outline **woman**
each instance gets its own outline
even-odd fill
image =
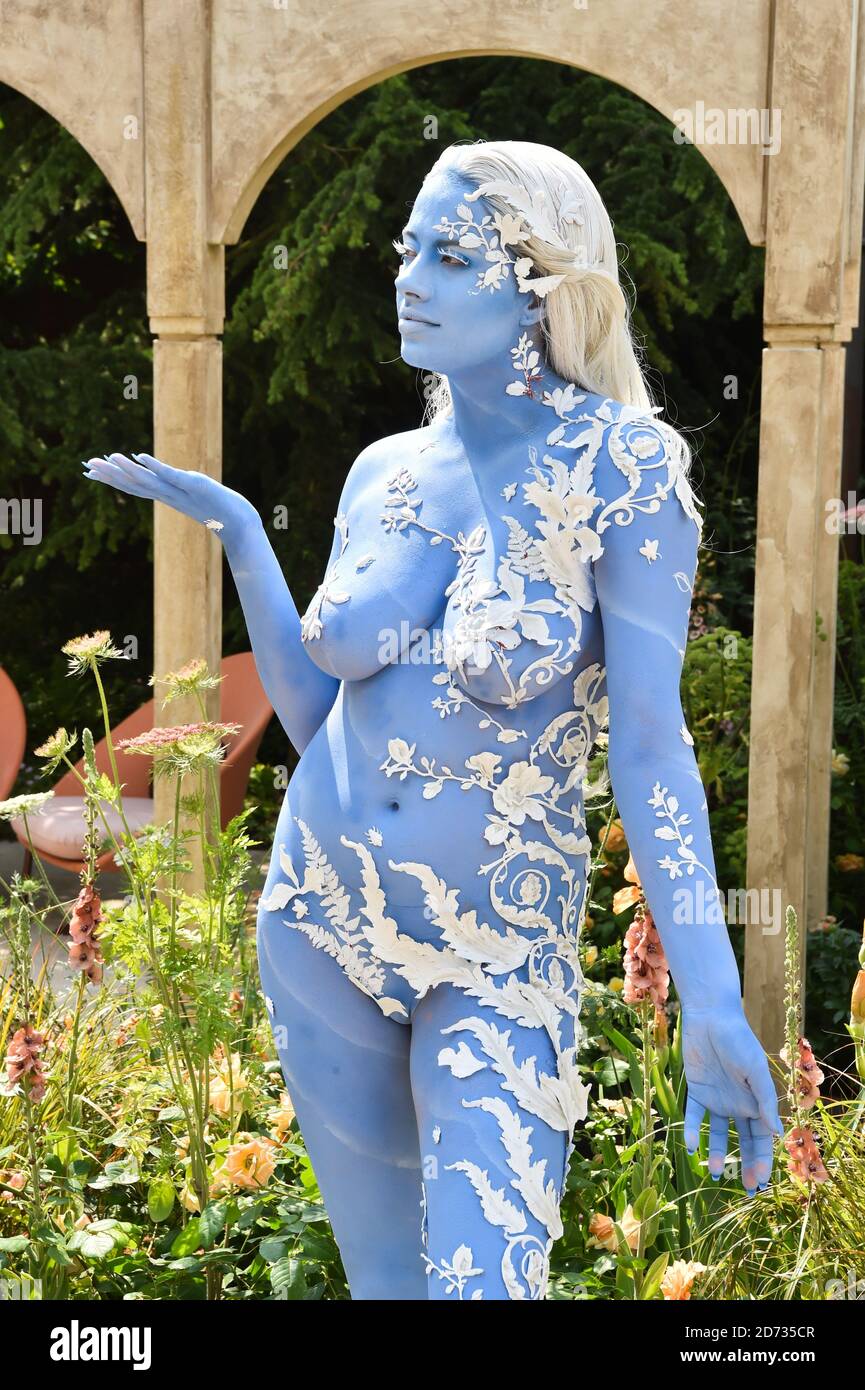
[[[710,1110],[710,1170],[724,1169],[730,1117],[738,1127],[747,1191],[768,1182],[779,1115],[766,1058],[743,1013],[738,973],[719,902],[704,793],[678,695],[701,522],[687,477],[688,447],[653,408],[634,350],[610,221],[595,187],[577,162],[546,146],[506,141],[450,146],[426,177],[400,239],[396,294],[403,360],[440,376],[428,424],[367,446],[349,470],[336,517],[333,547],[323,582],[301,619],[256,512],[245,499],[204,475],[174,469],[148,455],[89,460],[86,476],[171,506],[218,530],[236,582],[262,681],[300,760],[285,797],[258,921],[259,966],[281,1064],[356,1299],[543,1299],[576,1121],[586,1116],[587,1091],[578,1073],[582,980],[577,952],[592,847],[585,832],[583,791],[588,759],[609,715],[609,769],[625,833],[683,1005],[687,1146],[695,1149],[704,1112]]]

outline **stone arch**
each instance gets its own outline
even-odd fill
[[[220,182],[217,163],[214,172],[214,198],[210,234],[211,241],[235,244],[258,196],[275,169],[310,130],[351,97],[395,75],[446,60],[498,56],[519,57],[573,67],[611,81],[645,101],[675,125],[675,113],[681,109],[668,94],[660,95],[645,78],[637,79],[613,53],[610,60],[594,67],[584,62],[570,63],[543,46],[530,50],[483,48],[469,52],[408,51],[400,63],[377,69],[366,66],[364,53],[355,71],[334,81],[314,109],[295,111],[291,105],[275,105],[265,97],[247,113],[251,140],[243,145],[249,159],[245,169],[239,162]],[[727,191],[751,243],[758,246],[764,239],[764,225],[762,155],[753,152],[745,177],[739,148],[720,143],[697,146]]]
[[[134,0],[116,0],[102,15],[88,14],[88,25],[80,24],[75,5],[51,10],[49,23],[45,23],[44,7],[24,0],[6,0],[0,24],[0,80],[39,106],[75,137],[104,175],[126,213],[136,238],[145,241],[144,188],[144,142],[141,121],[143,105],[143,60],[140,25]],[[133,129],[130,121],[138,122],[134,138],[123,134]],[[105,84],[104,76],[110,70],[113,82]]]

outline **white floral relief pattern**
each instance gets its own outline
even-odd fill
[[[340,550],[312,598],[301,620],[301,636],[303,641],[312,641],[320,637],[322,632],[321,608],[325,600],[338,605],[349,600],[350,594],[334,588],[336,580],[335,572],[348,544],[349,523],[345,512],[338,511],[334,524],[340,536]]]
[[[702,524],[688,483],[647,413],[603,402],[592,411],[576,413],[586,397],[572,387],[543,395],[559,420],[545,440],[549,448],[572,452],[572,464],[531,447],[523,498],[538,514],[532,534],[518,518],[507,514],[508,552],[497,560],[497,584],[476,575],[487,537],[483,525],[453,537],[421,520],[417,479],[403,466],[390,478],[381,519],[385,531],[424,530],[431,545],[449,544],[457,557],[457,574],[445,592],[456,614],[452,643],[440,642],[434,650],[433,705],[442,719],[472,710],[480,733],[504,747],[502,753],[481,747],[456,768],[418,750],[417,741],[394,734],[380,770],[389,778],[421,780],[423,799],[434,800],[447,785],[485,804],[483,838],[492,851],[476,872],[487,879],[491,921],[459,904],[469,885],[450,885],[430,863],[387,859],[388,868],[417,879],[437,941],[416,941],[391,916],[371,848],[342,834],[339,841],[358,856],[361,888],[346,889],[308,824],[298,818],[305,863],[301,879],[284,846],[279,849],[284,878],[261,906],[295,913],[285,920],[332,957],[387,1016],[409,1021],[412,1004],[446,981],[466,998],[466,1016],[441,1032],[455,1035],[438,1053],[438,1063],[459,1081],[491,1070],[503,1079],[495,1094],[461,1102],[495,1117],[514,1192],[494,1184],[486,1170],[466,1159],[445,1166],[463,1172],[478,1196],[484,1219],[502,1233],[501,1276],[510,1299],[544,1299],[552,1244],[562,1233],[559,1207],[576,1123],[586,1115],[588,1093],[576,1062],[584,1038],[579,1014],[584,982],[579,962],[579,940],[591,854],[580,795],[597,735],[608,723],[604,668],[595,662],[569,682],[572,701],[531,743],[526,730],[495,719],[489,704],[478,704],[453,678],[495,665],[507,685],[504,707],[512,710],[572,669],[580,647],[583,616],[597,605],[591,562],[604,551],[600,538],[607,527],[655,513],[672,488],[699,531]],[[424,1189],[422,1259],[456,1298],[482,1299],[484,1271],[467,1242],[435,1261],[429,1251]],[[656,782],[650,803],[664,822],[654,833],[676,850],[657,862],[674,878],[699,866],[677,799]],[[568,1136],[564,1173],[559,1185],[533,1155],[531,1116]],[[545,1032],[556,1062],[552,1075],[538,1069],[536,1056],[518,1063],[508,1030],[495,1020]],[[610,502],[596,495],[592,470],[606,436],[610,455],[628,486]],[[333,591],[330,569],[305,618],[310,637],[321,633],[320,604],[349,597]],[[534,393],[534,365],[522,338],[513,358],[522,379],[511,394]],[[547,618],[566,619],[574,630],[566,641],[549,632]],[[387,855],[386,834],[370,826],[368,844]],[[527,642],[533,658],[515,675],[512,664]],[[640,550],[650,564],[662,557],[649,537]],[[527,583],[543,585],[543,597],[528,599]],[[672,578],[682,592],[692,587],[681,571]],[[542,1240],[527,1227],[531,1216],[547,1234]],[[517,494],[516,482],[500,492],[509,504]]]
[[[658,866],[669,873],[671,881],[683,877],[683,870],[689,876],[693,875],[695,868],[700,868],[718,891],[718,886],[712,870],[700,861],[692,847],[694,836],[690,833],[682,835],[682,828],[692,823],[690,815],[684,812],[679,815],[679,801],[674,795],[668,795],[668,789],[655,782],[648,804],[654,808],[656,817],[669,823],[655,828],[655,838],[674,843],[677,855],[675,859],[669,854],[658,860]]]
[[[288,881],[276,887],[262,907],[278,911],[303,894],[317,895],[329,926],[306,917],[287,922],[336,959],[356,985],[373,998],[387,1016],[408,1012],[394,993],[385,993],[389,970],[408,982],[413,998],[420,1001],[430,988],[448,981],[477,1003],[478,1013],[472,1013],[442,1031],[471,1033],[481,1056],[463,1040],[440,1051],[438,1062],[460,1078],[492,1066],[524,1116],[534,1115],[568,1136],[568,1159],[576,1121],[585,1117],[588,1092],[579,1075],[577,1056],[583,1039],[578,1014],[582,984],[576,927],[562,931],[545,912],[544,871],[521,876],[516,903],[504,902],[491,883],[491,895],[505,930],[479,921],[476,910],[460,911],[458,894],[426,864],[388,860],[389,868],[418,878],[432,921],[440,932],[440,945],[421,942],[399,930],[387,907],[375,861],[366,846],[341,835],[341,842],[360,858],[362,886],[357,908],[307,825],[299,820],[306,864],[302,881],[283,846],[279,861]],[[520,1116],[497,1095],[463,1104],[480,1106],[496,1116],[516,1189],[525,1202],[525,1211],[494,1189],[485,1171],[467,1161],[448,1166],[463,1170],[480,1198],[486,1220],[502,1229],[505,1244],[500,1270],[511,1298],[543,1298],[552,1243],[562,1234],[558,1206],[561,1194],[552,1180],[544,1181],[546,1161],[535,1162]],[[508,1031],[489,1021],[490,1015],[529,1029],[545,1029],[556,1054],[555,1074],[537,1073],[534,1058],[518,1064]],[[529,861],[557,865],[568,885],[574,915],[577,884],[575,866],[544,842],[523,841],[517,831],[500,858],[484,870],[501,868],[507,858],[524,851]],[[462,1292],[470,1268],[479,1275],[469,1252],[436,1269]],[[526,1210],[545,1225],[548,1239],[542,1243],[527,1228]],[[591,847],[587,837],[580,847],[583,883]],[[524,804],[510,807],[512,818],[527,814]],[[520,1274],[514,1264],[514,1250],[521,1249]],[[569,909],[560,901],[560,910],[567,921]]]
[[[677,454],[672,447],[661,423],[633,417],[646,413],[631,407],[623,407],[618,421],[609,432],[608,447],[610,456],[629,484],[625,492],[605,506],[597,518],[596,528],[600,536],[610,524],[610,513],[618,526],[630,524],[636,511],[649,515],[656,513],[672,489],[701,536],[703,524],[690,483]],[[639,495],[645,480],[643,474],[649,475],[647,482],[654,482],[654,490],[647,495]],[[688,576],[675,575],[677,584]]]

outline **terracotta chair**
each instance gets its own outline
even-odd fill
[[[227,741],[227,753],[220,769],[221,827],[241,811],[252,764],[273,711],[258,676],[252,651],[223,658],[220,719],[242,725],[238,735]],[[42,860],[77,873],[82,869],[81,846],[85,829],[80,784],[71,772],[67,772],[53,788],[55,795],[42,813],[27,817],[31,840]],[[127,821],[134,834],[153,820],[154,803],[151,792],[151,758],[115,750],[119,778],[123,786],[123,804]],[[112,729],[112,743],[146,731],[154,725],[154,699],[150,700]],[[25,851],[25,872],[29,872],[31,860],[23,819],[18,817],[10,822]],[[95,745],[96,767],[111,776],[111,767],[105,738]],[[113,846],[98,857],[98,868],[115,868]],[[115,833],[123,829],[118,814],[106,806],[105,816]],[[75,766],[83,773],[83,757]],[[98,825],[103,833],[105,828],[100,819]],[[170,705],[165,713],[170,717]]]
[[[26,715],[21,698],[12,680],[4,669],[0,668],[0,801],[7,798],[18,776],[26,745]]]

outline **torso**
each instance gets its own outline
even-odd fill
[[[309,828],[346,889],[360,885],[361,865],[356,852],[341,843],[342,835],[372,850],[389,906],[423,907],[423,892],[417,877],[389,869],[388,860],[425,862],[460,890],[460,908],[475,907],[490,917],[493,880],[500,895],[516,874],[525,885],[508,899],[517,913],[530,909],[539,885],[513,844],[492,843],[484,831],[500,819],[492,802],[491,783],[479,783],[480,772],[494,766],[493,780],[500,785],[514,764],[530,764],[562,798],[562,812],[550,817],[559,838],[552,854],[570,859],[571,888],[552,875],[574,914],[586,859],[581,792],[583,764],[607,715],[603,676],[603,634],[598,610],[580,611],[580,640],[570,673],[516,708],[473,702],[449,676],[440,651],[443,635],[453,625],[455,594],[445,592],[457,576],[461,556],[453,547],[473,540],[475,575],[495,581],[494,554],[507,549],[508,515],[530,530],[532,509],[521,501],[521,483],[528,481],[528,438],[497,466],[506,495],[481,497],[467,459],[435,425],[378,442],[374,466],[365,468],[356,488],[346,488],[331,563],[321,589],[305,614],[307,651],[343,681],[333,708],[303,754],[289,785],[276,839],[288,848],[297,875],[303,877],[305,857],[301,821]],[[376,665],[380,632],[392,631],[394,660]],[[362,678],[349,678],[337,667],[350,651],[352,672],[363,671]],[[522,828],[535,840],[544,830],[530,815]],[[539,431],[537,458],[545,453],[545,431]],[[268,887],[280,877],[275,854]],[[325,589],[342,602],[317,602]]]

